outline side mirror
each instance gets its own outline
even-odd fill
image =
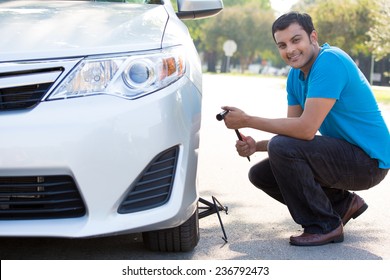
[[[219,13],[223,8],[223,0],[177,0],[178,9],[177,16],[181,19],[196,19],[208,17],[213,16]]]

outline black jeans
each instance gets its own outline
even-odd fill
[[[377,160],[371,158],[360,148],[342,140],[324,136],[316,136],[312,141],[307,141],[279,135],[272,138],[268,145],[268,158],[254,165],[249,172],[249,180],[257,187],[275,199],[287,206],[295,222],[301,225],[306,233],[327,233],[338,227],[341,222],[341,218],[346,212],[352,198],[349,190],[366,190],[380,183],[386,175],[388,170],[379,168]]]

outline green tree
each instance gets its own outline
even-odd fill
[[[372,51],[377,60],[379,60],[385,57],[390,54],[390,2],[387,0],[377,0],[378,4],[375,10],[373,10],[374,25],[370,27],[370,28],[367,34],[370,38],[367,44]]]
[[[312,3],[307,7],[307,11],[312,17],[322,43],[327,42],[343,49],[353,56],[361,54],[369,55],[369,48],[365,42],[369,39],[367,33],[370,27],[375,23],[371,12],[375,6],[375,0],[346,0],[342,1],[336,0],[319,0],[311,2]]]
[[[369,80],[371,80],[374,67],[372,55],[378,60],[384,58],[390,54],[390,5],[389,0],[346,0],[342,1],[336,0],[301,0],[294,8],[308,12],[313,18],[314,23],[319,33],[319,37],[322,42],[328,42],[345,50],[359,63],[359,67]],[[385,69],[384,64],[380,62],[381,68],[376,70],[382,73]]]
[[[224,0],[225,6],[224,11],[215,17],[195,22],[186,23],[194,39],[198,49],[204,53],[208,67],[208,71],[212,72],[216,71],[216,61],[224,58],[223,43],[227,40],[234,40],[238,46],[237,52],[234,54],[233,59],[240,62],[242,71],[248,68],[248,65],[260,57],[264,59],[276,60],[278,57],[273,41],[271,31],[271,26],[275,18],[272,10],[270,9],[269,0],[255,0],[249,1],[234,1],[234,5],[232,6]]]
[[[235,22],[235,31],[230,30],[226,30],[226,34],[229,34],[230,38],[236,41],[238,46],[237,53],[234,55],[239,59],[241,71],[244,71],[248,69],[249,64],[253,63],[256,59],[260,58],[264,60],[273,60],[278,56],[273,52],[268,50],[276,50],[271,31],[271,27],[274,20],[274,13],[270,10],[264,10],[254,4],[256,3],[250,3],[243,6],[241,13],[237,15],[234,10],[229,20]]]
[[[279,56],[273,42],[270,29],[275,18],[269,0],[224,0],[225,8],[218,16],[202,20],[185,21],[199,51],[203,53],[208,65],[208,71],[216,71],[217,60],[223,59],[224,55],[222,47],[224,42],[229,39],[236,41],[238,48],[231,61],[239,61],[242,70],[246,69],[248,65],[259,58],[272,61],[276,65],[284,65]],[[378,59],[384,57],[390,53],[390,4],[388,0],[301,0],[291,9],[309,13],[312,17],[320,38],[320,43],[327,42],[343,49],[356,58],[368,58],[372,51]]]

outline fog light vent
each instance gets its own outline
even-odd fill
[[[136,181],[134,186],[121,204],[117,213],[124,214],[146,210],[160,206],[166,203],[169,199],[172,190],[179,152],[179,147],[174,147],[163,152],[156,157],[143,172]]]

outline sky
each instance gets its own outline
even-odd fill
[[[299,0],[270,0],[272,8],[281,14],[285,12],[289,11],[289,10],[293,4],[294,4]]]

